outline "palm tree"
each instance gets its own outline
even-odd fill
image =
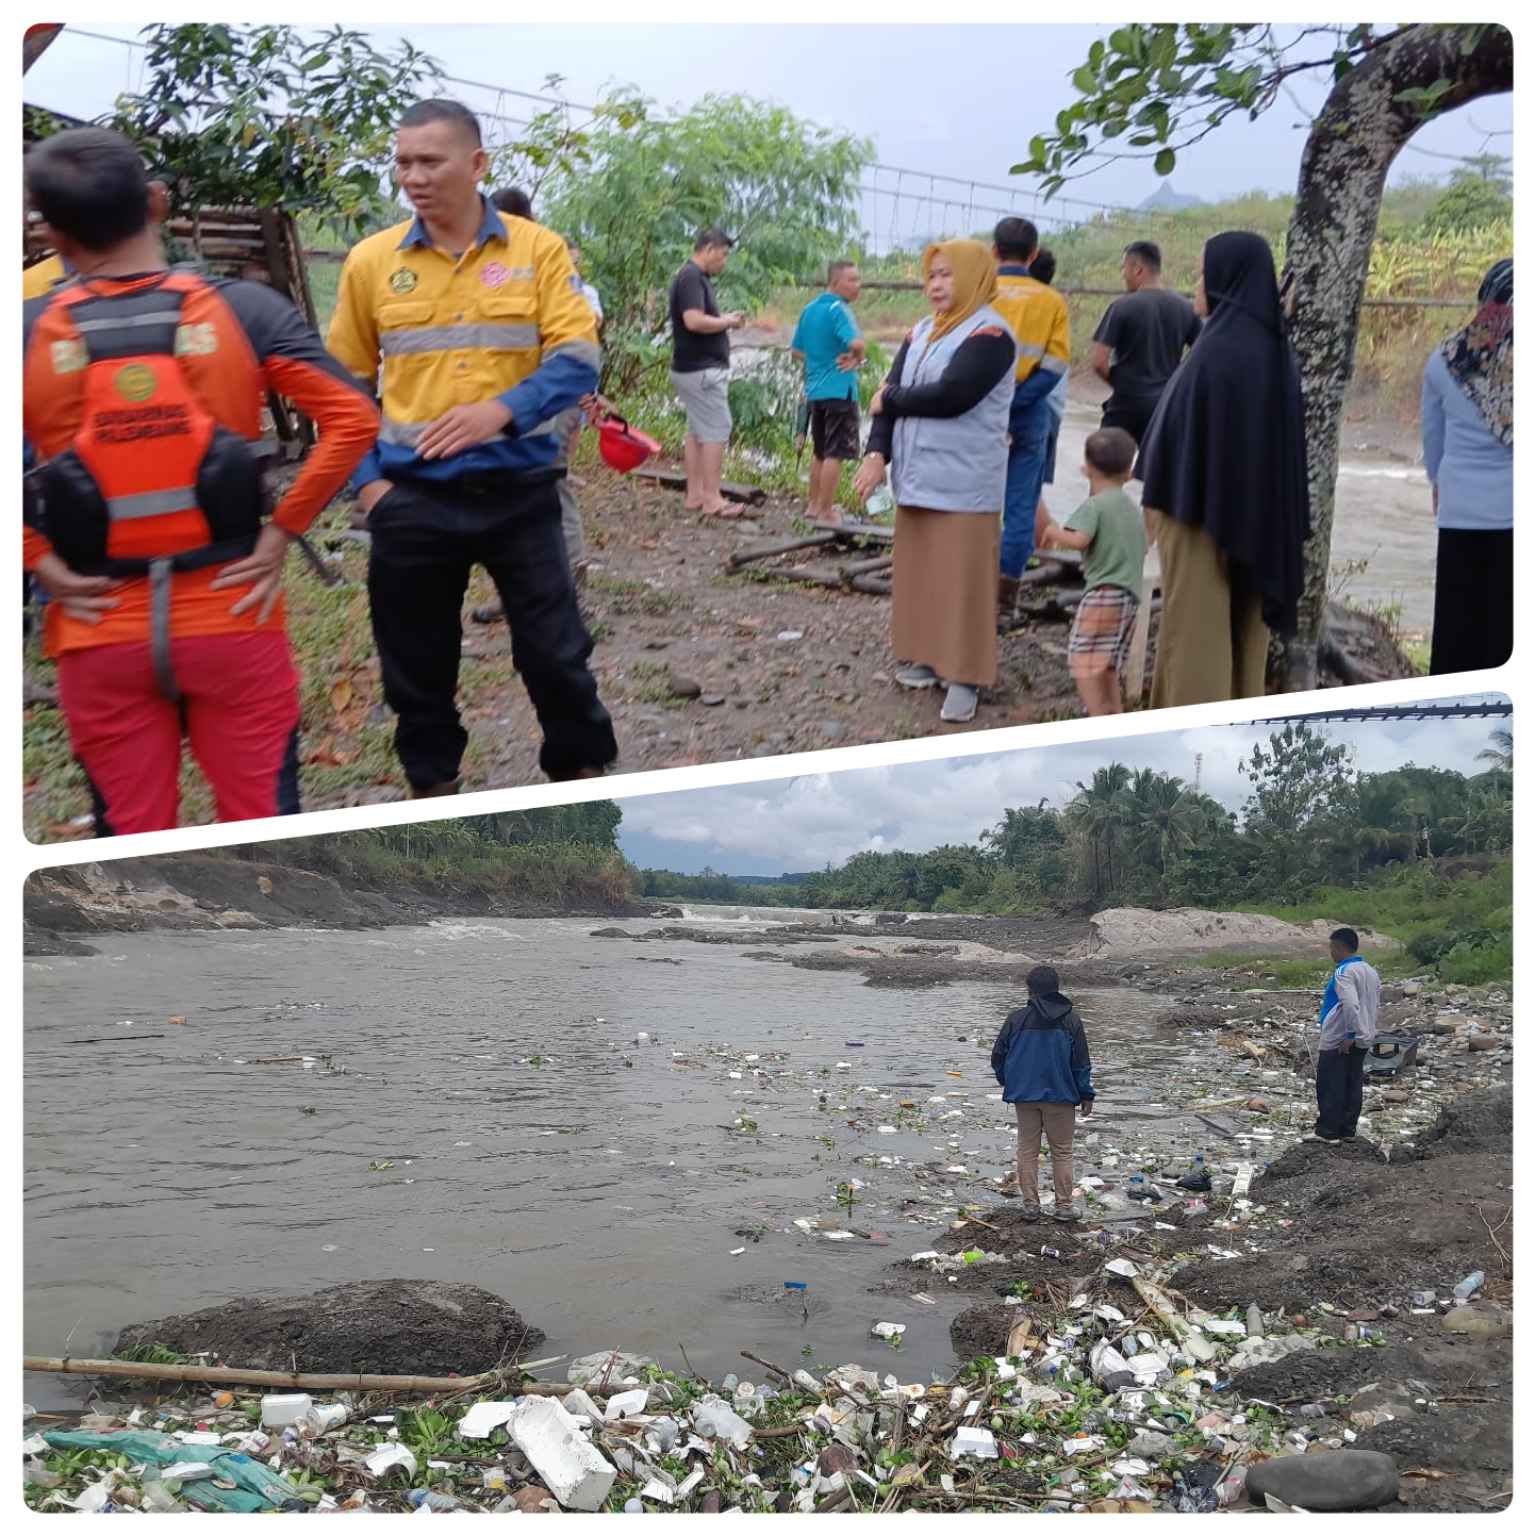
[[[1129,790],[1129,829],[1133,849],[1138,856],[1149,858],[1157,863],[1160,873],[1166,875],[1169,856],[1193,845],[1203,828],[1206,815],[1178,777],[1144,769],[1138,771]]]
[[[1076,782],[1077,795],[1065,810],[1069,824],[1086,838],[1092,852],[1094,893],[1096,898],[1115,888],[1114,853],[1116,835],[1125,825],[1127,810],[1126,790],[1131,780],[1131,769],[1119,762],[1096,769],[1090,783]]]
[[[1513,772],[1513,739],[1512,728],[1497,728],[1489,733],[1490,746],[1477,754],[1477,760],[1491,762],[1497,771]]]

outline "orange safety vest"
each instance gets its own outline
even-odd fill
[[[169,660],[170,575],[232,561],[251,552],[267,509],[260,459],[250,442],[221,424],[196,393],[179,358],[203,347],[205,326],[182,324],[182,310],[188,295],[205,286],[194,273],[170,272],[154,285],[125,293],[99,294],[85,279],[71,282],[56,292],[50,306],[67,306],[78,339],[51,342],[55,372],[78,367],[85,372],[80,425],[68,447],[33,472],[35,498],[28,498],[26,517],[42,530],[67,566],[83,575],[149,576],[152,589],[152,644],[162,689],[178,698]]]

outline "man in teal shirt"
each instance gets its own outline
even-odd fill
[[[836,525],[842,520],[834,505],[843,462],[858,459],[860,422],[856,374],[865,357],[865,346],[850,308],[860,293],[860,272],[851,261],[834,261],[829,265],[827,289],[802,311],[791,344],[793,355],[805,364],[813,454],[807,515],[811,522]]]

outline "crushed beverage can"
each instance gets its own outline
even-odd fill
[[[1059,1250],[1048,1246],[1042,1246],[1041,1255],[1053,1258],[1060,1258]]]

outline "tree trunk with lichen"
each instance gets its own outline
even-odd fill
[[[1291,287],[1292,333],[1301,366],[1307,442],[1307,475],[1312,526],[1298,632],[1285,646],[1281,686],[1294,691],[1315,688],[1324,633],[1343,398],[1353,370],[1360,311],[1386,176],[1399,151],[1426,119],[1423,105],[1397,99],[1405,90],[1434,88],[1442,80],[1450,85],[1433,107],[1437,114],[1513,87],[1513,41],[1505,27],[1412,26],[1378,46],[1337,82],[1311,131],[1302,159],[1294,210],[1288,232],[1285,280]]]

